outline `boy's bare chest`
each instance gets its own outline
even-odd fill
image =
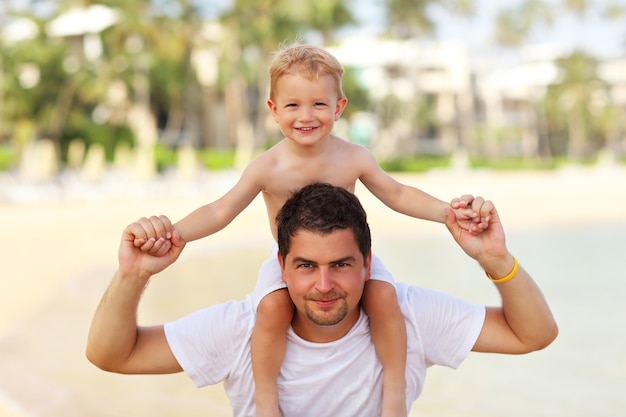
[[[353,192],[355,183],[358,179],[358,174],[349,163],[339,165],[338,161],[327,162],[318,164],[294,164],[285,169],[278,169],[275,174],[273,179],[266,190],[272,194],[281,195],[286,199],[290,197],[293,192],[298,190],[307,185],[315,183],[326,183],[345,188]]]
[[[270,223],[275,239],[276,237],[275,227],[273,220],[280,209],[289,198],[297,191],[305,186],[315,183],[327,183],[344,188],[351,192],[354,192],[355,184],[358,179],[358,173],[348,164],[329,163],[317,164],[295,164],[276,166],[271,169],[271,173],[266,179],[264,190],[262,194],[264,199],[269,218],[271,219]]]

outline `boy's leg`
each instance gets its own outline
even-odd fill
[[[405,371],[406,365],[407,341],[405,321],[399,306],[395,289],[392,284],[381,280],[370,279],[365,286],[362,302],[362,306],[369,316],[370,322],[371,336],[378,356],[383,368],[383,398],[382,417],[407,417]]]
[[[277,379],[286,349],[286,335],[294,313],[294,306],[286,289],[280,289],[267,294],[259,303],[256,320],[251,339],[251,356],[255,388],[256,417],[280,417],[278,400]]]

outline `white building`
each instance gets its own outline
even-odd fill
[[[379,155],[388,156],[400,153],[413,153],[417,151],[429,153],[447,153],[467,141],[471,141],[469,135],[473,111],[472,96],[472,76],[467,48],[460,42],[428,42],[416,40],[385,40],[361,37],[347,39],[335,48],[328,48],[344,66],[358,70],[360,80],[369,90],[370,96],[377,101],[389,96],[406,103],[407,114],[401,115],[394,125],[383,129],[380,133],[373,147]],[[411,120],[404,120],[417,112],[417,107],[425,103],[433,108],[435,124],[431,126],[421,126],[418,132],[413,131]]]

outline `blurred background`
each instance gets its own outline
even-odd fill
[[[338,130],[349,139],[369,146],[388,169],[399,170],[450,164],[454,154],[473,166],[539,167],[552,168],[565,160],[589,163],[601,158],[625,160],[624,112],[626,108],[626,4],[625,0],[587,1],[582,0],[526,1],[447,0],[437,1],[391,0],[250,1],[123,0],[4,0],[0,9],[0,170],[26,180],[40,180],[70,170],[81,170],[84,178],[98,182],[110,167],[133,169],[135,178],[145,179],[178,167],[182,175],[194,175],[196,165],[210,169],[244,166],[255,154],[280,140],[280,133],[266,110],[269,60],[281,43],[299,41],[323,45],[332,51],[346,67],[345,89],[350,102]]]
[[[141,216],[164,213],[174,220],[218,197],[234,184],[243,166],[282,137],[266,107],[269,61],[282,43],[312,43],[329,49],[345,66],[344,89],[350,103],[336,127],[336,134],[371,149],[385,170],[444,200],[469,192],[493,198],[509,226],[511,245],[540,281],[561,325],[561,336],[547,351],[519,359],[474,356],[457,372],[435,370],[413,412],[422,416],[620,416],[626,406],[626,370],[622,356],[626,349],[624,290],[626,175],[626,0],[420,0],[98,0],[1,0],[0,9],[0,260],[0,417],[231,415],[220,387],[197,391],[185,377],[133,377],[104,374],[86,362],[83,351],[90,317],[115,268],[117,243],[125,225]],[[216,302],[242,297],[251,290],[271,241],[262,201],[257,201],[221,233],[190,245],[179,263],[147,291],[140,317],[143,322],[164,322]],[[404,218],[379,205],[359,187],[383,258],[399,280],[441,289],[478,302],[496,301],[487,282],[476,288],[460,278],[481,273],[462,260],[442,227]],[[425,276],[447,279],[415,278],[414,261]]]

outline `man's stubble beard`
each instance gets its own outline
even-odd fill
[[[305,303],[305,313],[308,319],[314,323],[321,326],[331,326],[340,323],[347,316],[348,312],[348,307],[347,303],[345,299],[341,299],[341,305],[336,309],[331,310],[327,311],[316,311],[309,307],[309,303]]]

